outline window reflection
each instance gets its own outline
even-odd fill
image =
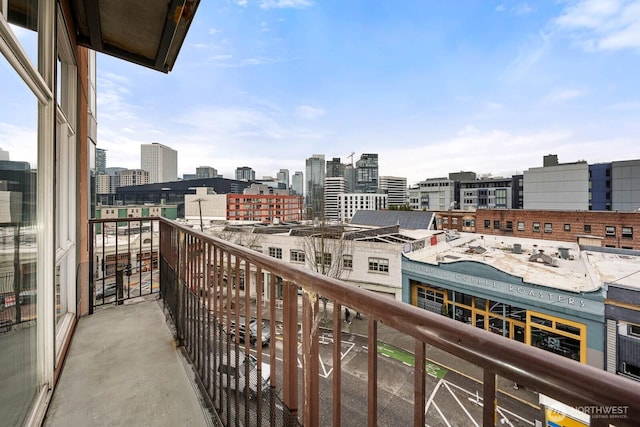
[[[0,91],[3,95],[0,105],[0,397],[0,425],[21,425],[30,408],[38,387],[36,364],[37,344],[37,312],[36,307],[38,296],[36,286],[37,267],[36,214],[36,188],[37,118],[38,104],[35,96],[13,70],[4,56],[0,55]],[[9,2],[9,19],[16,16],[18,3],[23,6],[22,23],[28,26],[29,11],[37,2]],[[10,123],[6,121],[9,114],[2,114],[9,108],[19,114],[12,114],[16,119]],[[36,34],[22,30],[30,40],[37,40]]]

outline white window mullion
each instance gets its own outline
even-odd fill
[[[48,97],[39,103],[38,110],[37,218],[37,238],[39,250],[37,259],[38,315],[38,352],[40,383],[53,385],[55,346],[54,324],[55,320],[54,296],[55,286],[55,247],[54,232],[55,228],[54,217],[54,181],[55,175],[54,166],[55,152],[56,104],[52,95],[55,91],[56,46],[55,33],[56,11],[56,2],[46,1],[38,3],[38,62],[39,79],[43,84]]]

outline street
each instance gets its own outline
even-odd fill
[[[426,426],[466,427],[482,425],[482,384],[462,374],[431,362],[427,366],[427,385]],[[393,350],[390,346],[380,345],[378,349],[378,424],[388,426],[405,426],[413,424],[414,373],[413,362],[407,357],[412,355],[399,349]],[[368,416],[367,399],[368,350],[366,338],[356,335],[344,334],[341,346],[342,364],[341,397],[342,401],[342,426],[357,426],[366,425]],[[320,425],[332,425],[332,364],[333,338],[331,333],[325,333],[320,336],[320,381],[319,385]],[[534,406],[503,393],[498,393],[497,424],[508,426],[535,426],[535,419],[540,419],[540,411]],[[282,340],[278,335],[271,345],[275,344],[278,355],[282,354]],[[282,379],[282,359],[278,357],[277,376]],[[268,349],[264,347],[264,357],[268,361]],[[299,357],[298,366],[302,363]]]

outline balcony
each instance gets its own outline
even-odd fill
[[[152,220],[146,233],[124,233],[139,226],[143,219],[92,220],[91,247],[91,286],[93,294],[115,283],[115,292],[96,301],[95,314],[81,319],[45,424],[64,425],[65,403],[84,412],[82,416],[99,416],[101,424],[116,424],[125,420],[143,420],[147,424],[175,425],[174,418],[196,425],[214,420],[226,425],[437,425],[534,425],[534,420],[555,422],[560,426],[565,416],[575,417],[576,409],[591,415],[590,425],[640,426],[640,383],[568,359],[369,292],[160,218]],[[248,340],[230,333],[241,318],[257,320]],[[153,351],[153,344],[173,342],[165,324],[169,325],[176,346]],[[343,311],[347,305],[352,313],[351,323],[344,322]],[[120,350],[130,358],[118,359],[112,352]],[[177,361],[182,357],[190,363],[186,371]],[[260,346],[258,337],[270,336],[270,341]],[[513,406],[528,408],[523,416]],[[448,403],[439,392],[447,389]]]

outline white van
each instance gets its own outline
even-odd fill
[[[236,390],[236,375],[238,378],[238,391],[245,392],[246,382],[245,378],[246,372],[246,364],[249,363],[249,396],[253,397],[257,395],[258,385],[258,372],[257,368],[258,364],[256,357],[250,354],[248,356],[243,352],[238,352],[238,366],[236,366],[236,351],[232,349],[230,353],[222,355],[222,360],[217,359],[218,367],[218,375],[221,375],[221,379],[223,388],[227,388],[227,381],[229,381],[228,390]],[[261,363],[261,373],[260,386],[262,393],[266,393],[269,389],[270,371],[270,366],[265,363]]]

